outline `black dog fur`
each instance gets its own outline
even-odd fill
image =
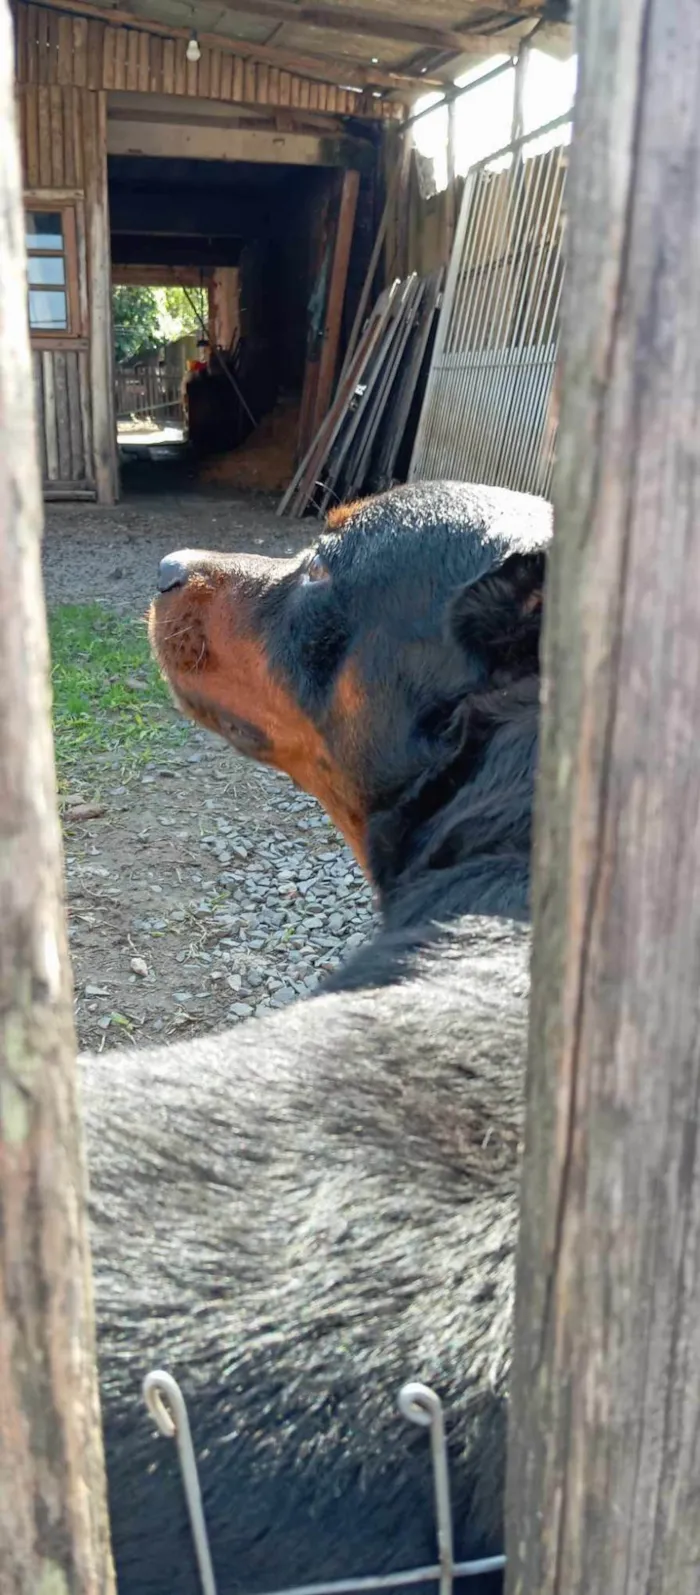
[[[454,486],[401,489],[355,512],[345,529],[320,540],[347,653],[367,661],[349,595],[381,587],[384,620],[372,658],[392,722],[366,781],[369,856],[386,926],[317,999],[231,1033],[163,1051],[87,1060],[85,1078],[101,1386],[115,1555],[121,1595],[187,1595],[198,1587],[174,1447],[156,1436],[139,1398],[142,1376],[155,1365],[175,1373],[188,1400],[219,1591],[223,1595],[426,1565],[436,1557],[428,1442],[396,1412],[396,1391],[407,1377],[431,1382],[444,1398],[450,1443],[457,1555],[500,1553],[527,981],[527,883],[537,719],[539,607],[549,512],[535,500]],[[284,639],[285,572],[265,588],[265,624]],[[404,652],[412,629],[426,640],[431,666],[420,692]],[[472,1580],[469,1595],[497,1595],[500,1575]],[[315,653],[306,633],[306,671]]]

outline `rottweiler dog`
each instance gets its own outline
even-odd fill
[[[163,560],[151,621],[152,644],[182,711],[226,737],[237,750],[282,769],[323,802],[377,886],[384,926],[313,1000],[225,1034],[155,1052],[87,1060],[85,1078],[100,1373],[114,1548],[121,1595],[187,1595],[197,1584],[174,1446],[156,1436],[138,1397],[143,1373],[158,1365],[176,1374],[188,1402],[220,1595],[422,1567],[436,1559],[430,1463],[425,1437],[396,1412],[397,1388],[410,1377],[432,1384],[444,1399],[450,1445],[457,1556],[467,1558],[500,1553],[527,998],[529,850],[537,734],[538,652],[549,507],[541,501],[487,487],[411,485],[335,514],[309,553],[287,561],[180,551]],[[496,1595],[500,1574],[471,1580],[470,1595]]]

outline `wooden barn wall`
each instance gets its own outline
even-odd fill
[[[18,125],[27,205],[71,202],[75,204],[80,315],[79,335],[65,338],[31,332],[43,480],[47,496],[70,495],[70,488],[93,494],[102,502],[113,502],[116,490],[116,454],[112,384],[110,256],[106,156],[106,94],[59,83],[31,83],[17,86]]]
[[[19,2],[15,9],[17,81],[22,84],[68,86],[96,91],[103,89],[189,96],[254,106],[286,107],[339,116],[356,116],[375,120],[390,119],[402,114],[397,105],[375,98],[373,94],[311,79],[236,54],[230,49],[202,45],[198,62],[186,61],[187,37],[170,37],[134,26],[114,26],[91,17],[82,17]]]

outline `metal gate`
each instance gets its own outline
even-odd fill
[[[467,175],[427,388],[409,474],[411,480],[457,479],[549,495],[556,427],[549,413],[558,339],[558,316],[562,283],[563,206],[571,120],[569,113],[474,164]]]

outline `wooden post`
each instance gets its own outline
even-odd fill
[[[700,249],[700,10],[692,0],[581,0],[578,17],[581,76],[569,189],[570,229],[563,345],[563,391],[544,665],[544,702],[534,896],[535,933],[523,1211],[518,1273],[508,1506],[508,1590],[523,1595],[696,1595],[700,1582],[700,1026]]]
[[[336,234],[327,298],[324,334],[320,357],[313,416],[312,436],[316,433],[327,412],[333,394],[337,369],[343,308],[359,188],[359,172],[348,169],[343,175],[340,193]]]
[[[28,333],[20,176],[14,122],[10,21],[5,0],[0,0],[0,611],[0,1590],[6,1595],[107,1595],[112,1586],[96,1376],[69,976],[61,901],[61,854],[49,720],[48,655],[40,569],[41,514]]]

